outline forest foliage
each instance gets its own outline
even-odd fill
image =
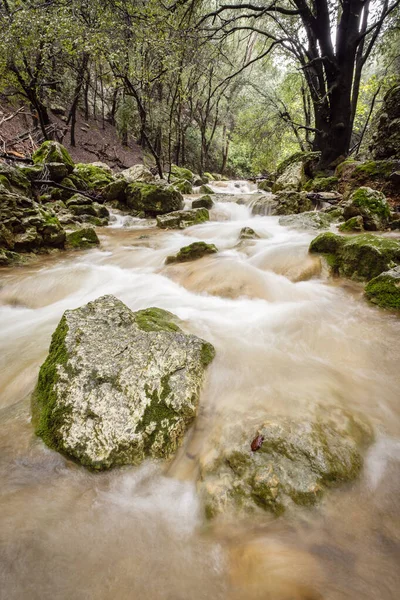
[[[11,107],[27,106],[43,138],[69,139],[74,146],[77,114],[114,124],[123,143],[138,142],[161,174],[172,164],[185,165],[198,172],[215,171],[243,177],[269,171],[289,153],[343,144],[343,135],[335,141],[335,129],[350,128],[346,153],[365,153],[371,123],[386,91],[400,76],[400,26],[399,3],[395,0],[341,0],[286,0],[245,4],[234,1],[230,4],[211,0],[0,0],[0,100]],[[347,12],[358,9],[358,20],[353,22],[354,35],[342,43],[340,30]],[[56,126],[51,115],[61,107],[64,112],[64,127]],[[343,99],[342,120],[336,109]],[[343,89],[350,78],[350,92]]]

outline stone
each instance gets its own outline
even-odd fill
[[[89,163],[87,164],[79,163],[75,165],[74,174],[86,183],[88,189],[90,190],[101,191],[113,181],[113,177],[109,167],[107,165],[103,166],[98,166],[99,163]]]
[[[171,185],[162,184],[158,182],[157,184],[135,183],[129,184],[126,190],[126,201],[128,208],[135,211],[144,213],[146,217],[154,217],[182,209],[184,205],[182,194]]]
[[[203,208],[210,209],[214,206],[214,202],[210,196],[209,195],[205,195],[199,198],[200,199],[193,200],[192,205],[192,209],[199,208]]]
[[[67,232],[66,237],[66,248],[82,249],[89,248],[96,246],[100,244],[98,237],[94,229],[90,227],[85,227],[71,232]]]
[[[46,180],[51,180],[57,183],[59,183],[63,180],[69,176],[70,170],[66,164],[62,163],[49,162],[44,165],[42,170],[41,177]]]
[[[273,209],[271,214],[276,215],[287,215],[300,213],[310,211],[314,208],[312,200],[308,198],[307,192],[300,192],[285,190],[286,191],[281,191],[275,194],[276,205]]]
[[[317,192],[336,191],[339,181],[338,177],[334,176],[330,176],[328,177],[317,177],[313,180],[309,180],[304,186],[304,190]]]
[[[240,240],[259,239],[260,239],[260,237],[252,228],[248,227],[243,227],[240,232],[239,237]]]
[[[109,202],[115,200],[121,201],[126,203],[126,194],[125,194],[128,183],[126,179],[120,178],[115,180],[110,183],[102,190],[102,194],[104,201]]]
[[[171,228],[183,229],[187,227],[203,223],[209,220],[209,214],[207,209],[202,208],[188,210],[176,211],[163,215],[157,216],[157,226],[164,229]]]
[[[34,164],[59,163],[63,163],[66,167],[69,174],[73,171],[75,166],[73,160],[64,146],[58,142],[47,140],[33,153],[32,158]]]
[[[347,220],[353,217],[360,216],[362,217],[364,229],[372,231],[385,229],[388,227],[390,215],[390,209],[384,194],[382,192],[366,187],[360,187],[352,193],[348,201],[343,205],[344,213],[344,218]]]
[[[392,268],[400,263],[400,241],[390,238],[381,237],[368,233],[352,236],[343,236],[328,232],[319,235],[311,242],[309,250],[312,253],[318,253],[323,255],[332,273],[359,281],[367,281]]]
[[[177,190],[183,194],[188,195],[189,195],[193,192],[193,188],[191,183],[188,181],[184,179],[180,180],[175,180],[173,181],[173,185]]]
[[[194,180],[194,176],[193,172],[186,168],[175,166],[177,165],[172,165],[171,168],[171,175],[172,175],[174,179],[181,180],[185,180],[193,184]]]
[[[10,191],[14,191],[14,192],[29,196],[31,191],[31,185],[30,180],[25,174],[23,170],[17,167],[9,165],[5,163],[0,162],[0,184]]]
[[[359,232],[364,230],[364,226],[363,219],[360,215],[351,218],[346,221],[339,226],[339,231],[344,232]]]
[[[279,515],[298,506],[308,507],[316,504],[328,489],[354,480],[362,470],[364,450],[373,438],[371,426],[360,416],[351,414],[338,407],[322,407],[318,407],[310,418],[296,419],[278,416],[264,419],[256,430],[242,418],[240,425],[226,425],[210,443],[210,452],[201,458],[199,490],[208,518],[215,518],[218,514],[264,511]]]
[[[36,432],[48,446],[70,457],[90,469],[102,470],[121,465],[141,463],[145,458],[169,458],[174,454],[196,415],[202,383],[206,367],[214,358],[214,347],[196,336],[185,334],[177,324],[175,316],[157,307],[133,312],[114,296],[104,296],[78,309],[66,311],[53,335],[48,357],[40,370],[38,382],[32,398],[32,420]]]
[[[390,270],[382,273],[368,282],[365,288],[365,295],[369,301],[383,308],[395,310],[400,310],[400,265]]]
[[[156,181],[155,177],[148,168],[147,168],[142,164],[136,164],[129,168],[122,171],[119,175],[124,180],[128,183],[140,182],[145,183],[152,183]]]
[[[195,242],[187,246],[181,248],[176,255],[167,257],[165,263],[168,264],[182,262],[186,262],[196,260],[208,255],[217,253],[218,251],[217,247],[213,244],[209,244],[202,242]]]
[[[214,194],[214,192],[210,186],[206,184],[204,184],[200,186],[200,193],[202,194],[211,195],[209,194]]]
[[[272,181],[269,179],[265,179],[257,182],[257,186],[259,190],[267,192],[271,192],[272,190],[273,181]]]
[[[277,179],[273,185],[272,190],[274,193],[279,191],[286,190],[290,190],[299,191],[305,182],[305,177],[303,164],[300,160],[299,162],[295,162],[287,166],[285,170],[282,173]]]
[[[303,230],[322,229],[328,229],[334,220],[334,218],[328,213],[323,213],[315,211],[305,212],[299,214],[282,216],[279,220],[279,224],[286,227]]]

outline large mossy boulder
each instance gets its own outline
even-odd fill
[[[364,234],[352,236],[343,236],[328,232],[319,235],[310,243],[310,252],[323,254],[333,273],[356,280],[367,281],[400,264],[400,241],[392,238],[381,237],[370,234]]]
[[[193,188],[192,184],[188,181],[184,179],[180,179],[182,180],[174,180],[173,183],[174,187],[183,194],[188,195],[192,194],[193,190]]]
[[[344,213],[344,218],[347,220],[358,216],[362,217],[364,229],[372,231],[383,230],[388,227],[390,216],[390,209],[385,196],[382,192],[366,187],[360,187],[352,193],[348,201],[343,205]]]
[[[45,141],[40,147],[40,148],[33,153],[32,158],[34,164],[59,163],[64,164],[70,174],[74,169],[74,162],[64,146],[58,142],[54,141]]]
[[[53,335],[48,356],[40,370],[38,382],[32,398],[32,418],[36,432],[48,446],[72,458],[88,468],[102,470],[120,465],[138,464],[146,458],[168,458],[176,451],[196,414],[205,369],[214,357],[214,349],[210,344],[195,336],[183,333],[172,314],[156,308],[133,312],[114,296],[104,296],[78,309],[66,311]]]
[[[317,176],[316,178],[307,182],[304,186],[304,190],[308,191],[321,192],[334,191],[337,189],[339,181],[338,177],[334,176]]]
[[[308,196],[306,192],[299,192],[287,190],[279,192],[274,196],[277,203],[276,207],[272,211],[272,215],[286,215],[297,214],[313,210],[313,202]]]
[[[339,225],[339,231],[346,233],[349,233],[360,232],[364,230],[364,225],[363,218],[360,216],[354,216],[356,217],[352,217]]]
[[[399,160],[369,160],[364,162],[348,159],[337,166],[335,174],[339,179],[339,190],[347,196],[354,190],[362,186],[367,186],[379,191],[383,191],[389,198],[398,196],[398,189],[392,180],[392,176],[395,171],[399,169]]]
[[[382,107],[377,116],[376,133],[375,131],[370,148],[375,159],[382,159],[393,158],[400,159],[400,85],[396,84],[385,95]]]
[[[217,253],[218,251],[217,247],[213,244],[208,244],[205,242],[201,241],[199,242],[195,242],[187,246],[181,248],[177,254],[172,256],[167,256],[165,263],[167,264],[185,262],[196,260],[208,255]]]
[[[163,229],[183,229],[195,225],[201,224],[209,220],[209,213],[207,209],[203,208],[196,209],[176,211],[163,215],[157,216],[157,226]]]
[[[373,279],[369,281],[365,288],[365,295],[371,302],[381,307],[400,311],[400,265],[390,270],[382,273]]]
[[[262,510],[269,511],[277,515],[296,506],[312,506],[319,500],[327,489],[354,480],[359,474],[363,464],[363,450],[372,441],[372,431],[369,425],[361,418],[336,407],[326,408],[320,407],[312,417],[297,420],[284,417],[274,417],[266,420],[256,429],[242,422],[240,426],[228,427],[212,441],[210,451],[201,460],[199,490],[205,506],[206,515],[211,518],[221,514]]]
[[[10,191],[28,196],[31,194],[31,184],[30,179],[26,175],[23,170],[17,167],[9,165],[6,163],[0,162],[0,185]]]
[[[146,217],[154,217],[182,209],[184,205],[182,194],[171,185],[161,184],[131,183],[126,189],[126,201],[128,208],[136,212],[143,212]]]
[[[279,224],[286,227],[300,230],[329,229],[330,226],[335,219],[328,213],[324,213],[312,211],[310,212],[304,212],[299,214],[282,216],[279,220]]]
[[[86,164],[82,163],[75,164],[74,175],[81,179],[86,183],[87,189],[91,190],[100,191],[107,187],[114,179],[109,167],[100,163],[90,163]]]

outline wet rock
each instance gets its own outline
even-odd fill
[[[183,194],[188,195],[189,195],[193,192],[193,188],[191,183],[184,179],[180,179],[182,180],[175,180],[173,181],[173,185],[177,190]]]
[[[125,201],[126,203],[126,194],[125,194],[128,183],[127,179],[121,178],[113,181],[106,186],[102,191],[102,196],[105,201],[109,202],[114,200]]]
[[[368,187],[360,187],[352,193],[348,201],[343,205],[344,213],[344,218],[347,220],[358,216],[362,217],[364,229],[373,231],[387,229],[390,216],[390,209],[384,194]]]
[[[218,251],[217,247],[213,244],[208,244],[204,242],[195,242],[187,246],[182,247],[176,255],[167,257],[165,263],[168,264],[180,262],[184,262],[196,260],[208,255],[217,253]]]
[[[143,212],[146,217],[154,217],[182,209],[184,205],[183,198],[180,192],[171,185],[163,184],[159,182],[157,184],[135,183],[129,184],[126,190],[126,203],[129,209],[139,212]]]
[[[336,190],[338,185],[339,181],[338,177],[334,176],[327,177],[318,177],[312,180],[309,180],[304,186],[304,190],[308,191],[321,192],[330,192]]]
[[[96,246],[100,244],[98,237],[95,230],[89,226],[66,233],[66,244],[67,248],[81,249],[90,248]]]
[[[253,215],[258,215],[267,216],[276,214],[276,210],[278,205],[277,198],[276,196],[272,194],[267,193],[252,199],[249,204]]]
[[[286,190],[290,190],[299,191],[304,184],[306,180],[304,172],[303,162],[299,161],[300,162],[295,162],[287,166],[282,173],[277,179],[273,185],[272,190],[274,193],[279,191]]]
[[[400,241],[390,238],[381,237],[370,234],[364,234],[353,236],[342,236],[327,232],[320,235],[310,243],[310,252],[322,254],[325,258],[328,265],[333,273],[356,280],[369,280],[390,269],[400,263]]]
[[[296,214],[313,210],[313,204],[306,192],[286,191],[281,191],[275,195],[277,204],[272,211],[272,215],[285,215]]]
[[[400,310],[400,265],[390,270],[382,273],[367,283],[365,290],[365,295],[371,302],[381,307],[396,310]]]
[[[200,188],[200,193],[208,195],[213,194],[214,194],[214,192],[211,187],[206,184],[202,184]]]
[[[228,512],[266,510],[278,515],[295,505],[308,506],[315,504],[327,489],[355,479],[360,472],[363,462],[363,450],[372,439],[372,430],[366,421],[337,407],[319,407],[310,419],[297,420],[284,417],[274,417],[264,421],[255,432],[247,423],[227,429],[210,442],[211,451],[201,460],[199,490],[204,502],[206,514],[209,518]]]
[[[71,173],[74,169],[74,163],[66,148],[56,141],[45,141],[38,150],[33,153],[32,158],[34,164],[60,163],[64,164],[68,172]]]
[[[170,228],[181,229],[187,228],[187,227],[203,223],[209,220],[209,214],[207,209],[202,208],[188,210],[176,211],[163,215],[157,216],[157,226],[164,229]]]
[[[291,228],[303,230],[318,229],[328,229],[334,220],[334,218],[328,213],[324,213],[312,211],[313,212],[304,212],[299,214],[282,216],[279,220],[279,224]]]
[[[240,232],[239,237],[240,240],[256,239],[260,239],[260,237],[252,228],[248,227],[243,227]]]
[[[214,206],[214,202],[210,196],[209,195],[205,195],[194,201],[192,203],[192,207],[193,209],[198,208],[203,208],[210,209]]]
[[[36,433],[52,448],[72,457],[86,467],[99,470],[126,464],[139,464],[145,457],[168,458],[176,451],[196,414],[205,369],[215,355],[211,345],[195,336],[183,333],[172,314],[156,308],[133,312],[114,296],[105,296],[78,309],[65,312],[53,336],[48,357],[41,368],[37,385],[32,400],[32,412]]]
[[[145,183],[152,183],[156,181],[155,177],[148,168],[141,164],[136,164],[129,168],[122,171],[119,175],[125,182],[130,183],[140,182]]]
[[[364,225],[362,216],[359,215],[351,218],[346,221],[339,226],[339,231],[344,232],[360,232],[364,230]]]

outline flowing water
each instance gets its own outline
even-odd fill
[[[6,600],[165,600],[311,600],[321,598],[328,600],[386,600],[399,598],[400,500],[400,393],[400,323],[394,315],[369,306],[363,299],[361,286],[343,281],[329,281],[306,249],[314,234],[282,228],[275,217],[252,217],[249,206],[218,201],[208,223],[180,231],[162,231],[149,222],[116,215],[113,225],[100,231],[101,249],[42,257],[35,264],[1,272],[0,305],[1,332],[0,347],[0,598]],[[114,294],[134,310],[156,306],[172,311],[182,320],[183,328],[212,342],[218,353],[209,370],[202,395],[199,417],[177,457],[169,465],[151,463],[94,475],[46,448],[33,434],[28,400],[49,345],[51,335],[64,311],[81,305],[104,294]],[[341,406],[367,415],[375,430],[375,442],[369,450],[358,482],[330,492],[319,506],[276,519],[266,513],[264,517],[206,522],[196,493],[197,463],[207,449],[211,435],[251,415],[307,415],[316,404]],[[197,239],[213,243],[220,249],[218,255],[181,265],[164,266],[165,257]],[[215,191],[247,194],[254,191],[244,183],[216,183]],[[243,226],[253,227],[261,239],[237,241]]]

